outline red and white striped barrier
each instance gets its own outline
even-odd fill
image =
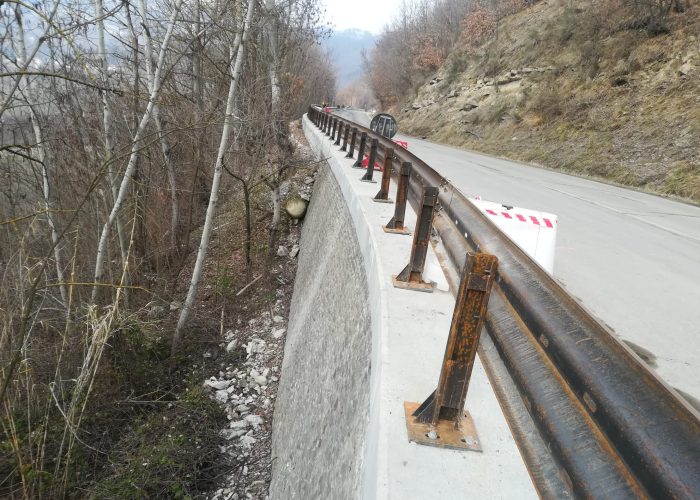
[[[558,219],[556,215],[549,213],[517,207],[513,207],[483,200],[477,197],[468,199],[485,214],[513,241],[519,246],[548,272],[553,274]]]
[[[408,141],[393,140],[393,142],[404,149],[408,149]],[[367,168],[369,161],[369,154],[365,154],[362,163],[362,167]],[[383,167],[380,163],[375,161],[374,169],[377,171],[382,171]]]
[[[549,228],[553,228],[557,221],[555,218],[553,224],[552,218],[542,217],[541,219],[534,215],[526,215],[519,213],[510,213],[509,211],[505,211],[501,210],[500,212],[490,209],[486,209],[485,213],[495,216],[502,216],[508,219],[514,219],[523,222],[531,223],[537,225],[543,225]]]

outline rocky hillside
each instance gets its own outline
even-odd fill
[[[480,45],[467,44],[467,34],[432,79],[415,91],[398,115],[403,131],[444,143],[538,164],[551,168],[607,180],[663,194],[700,202],[700,7],[696,0],[687,2],[685,11],[671,13],[663,28],[652,34],[646,25],[630,17],[617,0],[586,0],[579,2],[544,0],[501,20],[497,35]]]

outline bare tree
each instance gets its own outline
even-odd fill
[[[178,230],[179,224],[179,209],[177,191],[177,183],[176,170],[169,143],[163,129],[160,113],[160,107],[157,101],[153,106],[153,118],[162,152],[170,190],[171,214],[170,237],[172,251],[179,252]],[[139,0],[139,10],[142,20],[144,39],[144,49],[149,90],[151,93],[155,86],[155,77],[153,69],[153,55],[151,34],[147,22],[147,12],[146,5],[144,0]]]
[[[100,93],[102,98],[103,110],[104,156],[104,163],[107,167],[109,185],[112,198],[110,202],[114,203],[118,196],[118,178],[114,168],[114,135],[113,112],[107,89],[109,85],[109,69],[105,41],[104,18],[105,14],[102,0],[94,0],[95,13],[99,68],[102,84],[104,88]],[[126,262],[126,242],[120,217],[117,215],[115,221],[117,231],[122,265]]]
[[[208,251],[209,241],[218,205],[218,195],[225,156],[227,152],[237,113],[237,93],[245,56],[245,51],[256,4],[256,0],[249,0],[246,17],[242,28],[237,34],[230,48],[230,82],[221,138],[214,168],[214,173],[208,206],[196,261],[186,299],[181,311],[173,338],[172,351],[176,352],[183,335],[183,331],[195,300],[197,289],[202,273]]]
[[[30,113],[30,119],[34,135],[35,143],[34,147],[37,152],[36,162],[40,165],[42,182],[42,188],[47,221],[49,226],[54,255],[56,273],[59,284],[60,295],[64,307],[67,308],[68,299],[63,269],[63,260],[56,221],[53,212],[53,207],[51,196],[51,187],[48,164],[50,160],[46,152],[43,130],[38,113],[37,98],[34,86],[29,78],[24,94]],[[17,24],[15,49],[17,54],[17,68],[28,68],[28,59],[25,41],[25,30],[22,10],[19,4],[15,8],[14,13]],[[17,86],[21,83],[22,77],[18,77]]]
[[[153,109],[156,104],[160,94],[164,72],[165,58],[178,14],[182,5],[183,0],[177,0],[172,12],[164,39],[161,45],[157,64],[153,78],[153,84],[150,89],[148,103],[133,137],[130,157],[122,179],[118,193],[108,219],[101,232],[97,251],[94,278],[95,284],[92,295],[92,301],[95,302],[98,289],[97,285],[102,280],[104,263],[110,231],[126,197],[136,166],[139,150],[142,146],[141,143],[152,115]]]

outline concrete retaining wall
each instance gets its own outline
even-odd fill
[[[435,293],[428,294],[393,288],[391,279],[408,261],[413,237],[383,233],[381,226],[389,221],[394,211],[393,205],[372,202],[379,185],[360,181],[362,172],[351,168],[352,163],[305,116],[302,126],[312,149],[328,161],[317,184],[302,237],[301,253],[273,431],[273,477],[270,496],[274,499],[419,499],[504,498],[523,499],[537,496],[486,374],[477,357],[467,397],[467,406],[476,424],[483,453],[461,452],[409,443],[404,415],[404,402],[422,402],[436,387],[455,303],[433,247],[429,246],[423,279],[436,282]],[[405,221],[408,228],[416,225],[416,213],[407,208]]]
[[[320,170],[302,233],[298,266],[273,427],[273,469],[270,493],[272,499],[348,499],[361,497],[363,476],[362,469],[370,394],[369,379],[371,346],[370,313],[366,305],[368,290],[363,259],[350,215],[337,182],[327,165]]]

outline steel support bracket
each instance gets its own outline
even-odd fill
[[[404,226],[404,222],[407,199],[407,195],[411,171],[412,165],[410,162],[403,162],[399,173],[394,216],[385,226],[381,226],[386,233],[409,235],[410,231]]]
[[[348,152],[345,157],[348,158],[352,158],[354,154],[357,132],[358,131],[356,127],[353,127],[351,137],[350,148]]]
[[[355,168],[362,168],[362,162],[364,157],[366,146],[367,136],[367,132],[362,132],[361,136],[360,141],[357,160],[355,162],[352,167]]]
[[[378,147],[378,139],[374,138],[371,142],[370,152],[368,160],[368,163],[365,174],[359,179],[363,182],[376,183],[373,179],[374,165],[376,163]]]
[[[423,188],[421,200],[421,209],[419,213],[410,256],[409,263],[398,275],[392,276],[393,287],[419,291],[432,292],[435,284],[431,282],[427,282],[423,280],[422,275],[429,246],[432,229],[432,221],[438,198],[439,192],[439,188],[432,186]]]
[[[340,144],[342,131],[343,131],[343,127],[344,123],[340,120],[338,123],[338,128],[336,134],[336,139],[334,143],[336,146]]]
[[[348,124],[347,123],[344,127],[344,134],[342,148],[341,146],[340,151],[346,151],[347,149],[350,129]]]
[[[467,393],[487,310],[489,297],[499,262],[495,256],[483,253],[469,253],[463,270],[437,389],[421,404],[404,402],[409,440],[421,444],[449,448],[482,451],[474,423],[468,412],[464,410]]]
[[[384,153],[384,160],[381,183],[381,187],[379,191],[372,200],[381,203],[392,203],[392,200],[388,198],[391,177],[392,169],[393,171],[394,152],[394,148],[385,148]]]

